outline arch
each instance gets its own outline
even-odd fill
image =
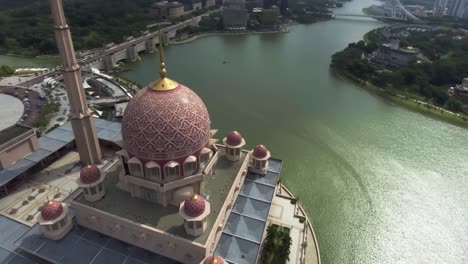
[[[184,176],[186,176],[193,175],[197,170],[197,159],[195,156],[191,155],[187,157],[183,164],[184,170]]]
[[[138,158],[134,157],[129,160],[128,161],[130,175],[138,177],[143,177],[142,168],[142,164],[140,160]]]
[[[208,148],[204,147],[201,151],[200,153],[199,160],[199,165],[200,169],[203,169],[208,163],[209,159],[210,159],[212,154],[212,150]]]
[[[180,176],[180,165],[178,162],[174,161],[168,161],[164,166],[164,174],[166,178],[175,178]]]
[[[145,174],[148,179],[152,181],[159,181],[161,178],[161,173],[159,164],[153,161],[152,161],[145,163],[145,168],[146,172]]]

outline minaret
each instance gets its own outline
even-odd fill
[[[66,90],[70,106],[71,120],[72,127],[81,162],[86,165],[91,164],[96,164],[100,163],[102,156],[97,136],[93,117],[89,108],[88,108],[82,83],[80,67],[77,63],[73,45],[69,28],[66,21],[61,0],[50,0],[51,9],[54,22],[56,40],[63,66],[62,69]]]

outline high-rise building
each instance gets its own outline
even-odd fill
[[[460,16],[460,11],[463,15],[464,5],[464,0],[452,0],[451,4],[449,5],[448,14],[450,16]]]
[[[263,0],[263,7],[264,9],[268,9],[272,8],[272,6],[276,4],[276,1],[274,0]]]
[[[245,0],[226,0],[223,5],[223,24],[225,29],[232,30],[244,30],[247,28],[247,24],[249,17],[249,15],[245,7]]]
[[[463,18],[468,19],[468,6],[465,6],[465,8],[463,14]]]
[[[445,10],[448,0],[435,0],[433,11],[433,16],[443,16],[445,14]]]
[[[286,15],[288,7],[288,0],[280,0],[280,11],[281,15],[284,15],[282,16]]]

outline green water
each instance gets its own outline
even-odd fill
[[[59,63],[59,57],[35,58],[22,57],[5,55],[0,55],[0,65],[7,65],[11,67],[31,68],[32,67],[54,67],[58,65]]]
[[[367,32],[384,24],[373,20],[356,18],[348,20],[341,19],[310,25],[294,25],[289,34],[238,36],[219,36],[203,38],[191,43],[168,47],[166,53],[169,76],[195,90],[206,103],[212,119],[212,127],[220,129],[218,137],[222,138],[229,130],[236,129],[244,135],[249,147],[262,143],[268,146],[273,156],[284,160],[283,181],[298,196],[310,215],[319,241],[323,264],[385,264],[468,263],[468,131],[406,110],[373,96],[350,83],[336,78],[329,71],[330,55],[342,49],[350,42],[359,40]],[[142,61],[128,65],[131,71],[121,74],[144,85],[157,78],[158,54],[144,56]],[[374,3],[369,0],[354,0],[336,12],[355,13]]]
[[[293,26],[289,34],[238,36],[219,36],[202,38],[192,43],[167,47],[166,58],[170,77],[190,87],[200,95],[210,111],[212,127],[221,129],[217,137],[222,138],[229,130],[238,129],[246,138],[249,148],[260,142],[268,146],[274,157],[284,159],[283,180],[299,198],[311,217],[320,245],[323,263],[343,264],[348,263],[368,264],[419,263],[468,263],[468,192],[468,131],[406,110],[377,98],[349,83],[336,78],[329,71],[330,55],[342,49],[350,42],[359,40],[367,32],[384,24],[366,19],[336,20],[316,24]],[[131,71],[121,74],[144,85],[157,77],[158,54],[144,56],[142,61],[128,65]],[[350,9],[361,10],[355,4],[366,4],[370,2],[354,0]]]

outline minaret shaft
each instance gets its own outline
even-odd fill
[[[71,123],[80,159],[83,164],[96,164],[100,163],[102,156],[101,151],[96,132],[94,121],[89,108],[88,108],[82,82],[80,67],[77,62],[76,59],[70,31],[66,21],[61,0],[50,0],[50,4],[54,21],[55,33],[56,41],[63,66],[62,71],[66,90],[70,106]]]

